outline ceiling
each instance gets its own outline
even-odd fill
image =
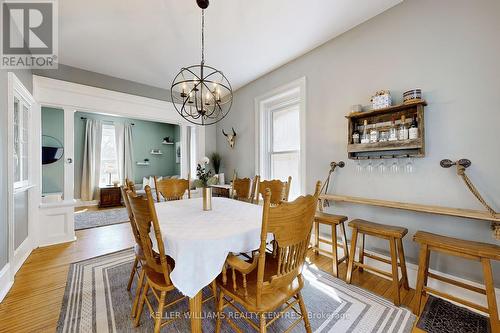
[[[182,66],[200,63],[200,37],[201,13],[194,0],[59,0],[60,29],[59,60],[63,64],[162,88],[169,88],[172,80]],[[212,0],[205,14],[205,63],[222,70],[236,89],[280,66],[401,2],[402,0]]]

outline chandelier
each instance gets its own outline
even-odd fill
[[[198,6],[202,9],[201,22],[201,61],[199,65],[198,64],[187,67],[183,67],[173,80],[171,87],[171,100],[176,110],[183,118],[192,123],[199,125],[209,125],[214,124],[221,120],[228,114],[232,104],[233,95],[231,85],[228,80],[222,72],[211,66],[205,65],[204,50],[204,10],[209,6],[209,0],[197,0]]]

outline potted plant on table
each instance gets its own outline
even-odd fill
[[[204,157],[202,161],[197,165],[197,179],[194,184],[198,187],[202,187],[203,205],[203,210],[211,210],[212,192],[212,188],[210,187],[212,180],[212,171],[207,167],[210,161],[208,157]]]

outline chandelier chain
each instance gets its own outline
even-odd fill
[[[204,64],[204,30],[205,24],[204,13],[204,9],[202,9],[202,21],[201,38],[201,64]]]

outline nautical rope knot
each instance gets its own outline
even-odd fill
[[[496,218],[498,215],[494,209],[489,205],[486,202],[477,189],[473,184],[465,172],[467,168],[463,165],[457,163],[457,173],[463,180],[467,187],[471,192],[488,211],[492,217]],[[496,240],[500,240],[500,223],[492,222],[491,227],[493,231],[493,236]]]

